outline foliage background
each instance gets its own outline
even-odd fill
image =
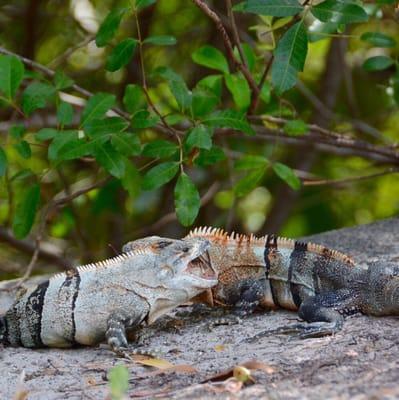
[[[399,88],[397,65],[399,32],[395,1],[306,1],[303,8],[297,1],[248,1],[243,3],[224,1],[141,0],[136,2],[83,0],[59,1],[31,0],[0,4],[0,93],[0,211],[1,267],[7,277],[32,269],[37,259],[54,268],[111,256],[128,240],[151,234],[178,237],[186,233],[190,225],[208,225],[261,235],[271,231],[294,237],[372,221],[398,214],[399,200],[397,139]],[[235,50],[235,61],[230,56],[220,28],[206,10],[215,10]],[[302,24],[307,44],[287,32]],[[103,24],[110,11],[124,19],[119,23]],[[261,90],[257,95],[239,65],[243,66]],[[17,58],[4,58],[7,50],[25,58],[23,70]],[[282,6],[296,3],[298,11],[282,11]],[[237,33],[240,38],[244,61],[237,50]],[[282,83],[282,70],[293,74]],[[111,107],[118,107],[117,114],[104,114]],[[259,12],[259,4],[273,6]],[[94,101],[86,102],[90,94],[96,94]],[[146,75],[143,93],[143,65]]]

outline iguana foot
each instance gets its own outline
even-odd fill
[[[301,323],[296,324],[287,326],[283,326],[275,329],[266,330],[258,333],[255,335],[245,339],[241,342],[253,342],[257,340],[266,336],[277,335],[288,335],[293,334],[292,339],[302,339],[315,338],[333,335],[342,329],[342,320],[332,322],[323,322]]]
[[[113,351],[120,357],[127,358],[125,359],[133,360],[132,357],[134,355],[138,355],[149,356],[154,358],[158,358],[162,355],[162,351],[159,349],[150,349],[152,348],[146,349],[141,349],[136,347],[130,346],[126,347],[112,348]]]

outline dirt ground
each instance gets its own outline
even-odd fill
[[[347,319],[343,330],[333,337],[302,340],[286,335],[266,335],[251,343],[244,340],[260,332],[293,323],[297,320],[296,313],[284,311],[258,313],[244,319],[241,324],[209,328],[213,316],[199,317],[188,313],[189,307],[182,307],[173,315],[166,317],[151,329],[152,335],[145,343],[146,347],[161,348],[163,358],[176,366],[163,370],[116,358],[105,346],[62,350],[56,349],[33,350],[21,348],[5,348],[1,350],[0,369],[0,399],[11,399],[17,391],[27,391],[27,399],[104,399],[109,396],[107,373],[113,365],[123,363],[129,368],[130,376],[128,398],[206,399],[210,398],[227,399],[399,399],[399,317],[376,318],[363,316],[354,316]],[[333,231],[307,238],[350,254],[364,268],[371,261],[399,261],[399,218],[357,227]],[[210,381],[203,383],[208,378],[249,361],[248,367],[259,367],[250,373],[255,383],[241,387],[232,379],[219,382]],[[0,307],[5,307],[3,298]]]

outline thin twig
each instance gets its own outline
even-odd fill
[[[177,216],[175,212],[170,212],[162,217],[157,221],[151,225],[137,230],[131,235],[134,237],[138,237],[143,236],[152,232],[157,232],[164,226],[176,220],[177,220]],[[219,182],[214,182],[208,189],[206,193],[201,197],[200,203],[201,207],[205,206],[214,196],[217,191],[219,190],[220,184]]]
[[[22,61],[23,63],[31,68],[36,70],[42,73],[48,77],[53,78],[55,74],[55,71],[41,64],[27,58],[19,55],[4,48],[0,46],[0,54],[11,55],[16,57]],[[72,84],[71,88],[85,97],[88,98],[92,97],[93,93],[87,90],[76,84]],[[116,107],[111,109],[120,116],[130,121],[131,115]]]
[[[17,249],[25,253],[30,254],[34,253],[36,248],[36,242],[35,244],[26,240],[19,240],[14,237],[6,228],[0,227],[0,241],[6,243],[12,247]],[[39,252],[38,257],[51,263],[59,266],[63,268],[66,268],[72,264],[63,257],[59,255],[55,252],[50,251],[42,246]]]
[[[40,245],[44,234],[47,222],[47,218],[51,211],[59,207],[68,203],[79,196],[105,184],[110,178],[108,177],[89,186],[58,199],[53,199],[43,208],[40,219],[40,223],[35,239],[35,245],[33,254],[24,274],[21,279],[17,283],[15,288],[20,287],[29,277],[34,268],[39,256],[41,249]]]
[[[70,47],[65,51],[61,54],[52,60],[48,65],[49,67],[54,68],[58,67],[61,64],[71,56],[74,52],[80,48],[85,46],[91,42],[93,40],[94,40],[95,36],[90,34],[83,40],[79,43],[74,46]]]
[[[179,159],[181,172],[183,172],[183,148],[182,141],[178,132],[173,127],[169,125],[164,117],[154,104],[149,94],[147,87],[145,68],[144,63],[144,59],[142,45],[142,38],[139,20],[137,11],[135,13],[135,19],[138,38],[140,64],[141,68],[142,80],[143,90],[147,99],[149,106],[160,119],[165,129],[176,138],[179,148]]]
[[[257,125],[251,125],[258,134],[251,136],[246,136],[245,139],[251,141],[265,140],[274,142],[277,141],[292,145],[300,145],[304,143],[310,143],[322,151],[342,155],[357,155],[367,159],[398,165],[399,163],[399,152],[394,146],[388,147],[377,146],[361,140],[356,140],[342,136],[337,137],[312,133],[306,135],[296,136],[289,136],[281,129],[272,129]],[[242,134],[231,133],[223,129],[215,131],[215,137],[225,135],[236,136]],[[319,130],[321,128],[317,126]]]
[[[221,20],[219,16],[212,10],[209,7],[206,3],[201,0],[192,0],[215,24],[217,29],[221,35],[226,49],[227,55],[230,61],[237,69],[241,71],[248,83],[250,87],[252,92],[258,93],[259,89],[253,77],[246,66],[239,61],[237,59],[234,55],[233,47],[231,41]]]
[[[266,64],[259,83],[258,85],[259,91],[258,93],[252,93],[251,103],[249,109],[248,113],[249,115],[254,114],[258,105],[259,100],[261,92],[267,76],[272,65],[274,59],[274,55],[272,54]]]
[[[236,23],[234,15],[232,8],[232,4],[231,0],[225,0],[226,4],[227,13],[230,23],[233,34],[234,41],[239,53],[242,64],[246,67],[248,67],[247,64],[246,60],[241,44],[241,42]]]
[[[350,183],[366,180],[377,177],[389,174],[399,173],[399,168],[392,167],[382,171],[371,174],[352,177],[341,179],[330,180],[326,179],[320,180],[303,180],[303,185],[308,186],[314,186],[325,185],[338,186]]]
[[[49,204],[51,208],[58,207],[70,202],[76,198],[93,190],[100,187],[104,186],[111,178],[107,177],[88,186],[63,197],[52,199]]]

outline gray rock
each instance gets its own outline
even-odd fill
[[[0,398],[12,398],[17,390],[27,390],[29,400],[58,399],[103,399],[109,393],[106,378],[108,370],[117,363],[126,363],[130,372],[129,396],[152,399],[157,393],[162,398],[185,399],[189,398],[200,399],[216,398],[221,399],[322,399],[399,399],[399,339],[398,335],[399,321],[397,317],[376,318],[363,316],[356,316],[348,318],[342,331],[333,337],[301,340],[285,336],[266,336],[255,343],[241,343],[242,339],[262,331],[293,323],[297,318],[296,314],[286,311],[259,313],[246,318],[241,325],[219,326],[210,331],[207,326],[213,317],[207,316],[199,319],[184,311],[190,311],[190,307],[182,307],[178,312],[159,321],[149,332],[152,336],[144,341],[146,347],[159,347],[163,352],[163,358],[174,364],[190,364],[199,371],[193,374],[168,371],[161,373],[137,364],[118,359],[107,348],[47,349],[4,348],[1,353],[0,374]],[[350,254],[363,267],[374,261],[399,262],[399,217],[367,225],[337,230],[304,238]],[[237,386],[211,383],[199,384],[206,378],[253,359],[263,362],[263,370],[253,371],[255,384],[247,386],[236,392]],[[17,386],[23,370],[25,374],[24,384]],[[232,392],[226,391],[228,386]]]

